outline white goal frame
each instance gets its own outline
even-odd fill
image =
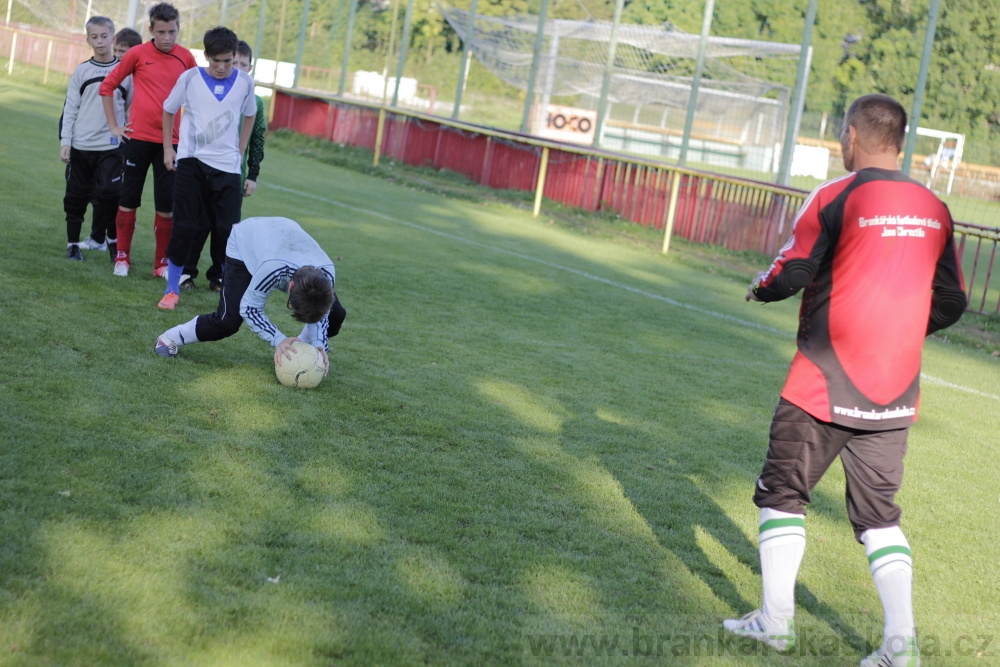
[[[949,174],[946,193],[950,195],[952,191],[956,170],[961,162],[965,140],[965,135],[956,133],[919,127],[915,130],[919,136],[926,136],[939,139],[938,147],[936,153],[931,158],[931,168],[926,187],[930,188],[943,161],[947,161],[947,167]],[[954,152],[951,158],[942,158],[948,141],[955,141]]]

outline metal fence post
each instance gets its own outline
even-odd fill
[[[616,0],[614,10],[612,27],[609,41],[608,56],[602,83],[601,93],[598,102],[598,107],[596,119],[593,146],[599,147],[607,110],[607,100],[616,56],[618,32],[624,0]]]
[[[380,107],[377,124],[374,151],[373,167],[377,167],[379,165],[380,157],[384,134],[384,130],[386,115],[386,111],[384,107]]]
[[[818,0],[810,0],[807,10],[795,83],[795,87],[790,104],[786,130],[779,163],[778,184],[788,186],[790,182],[790,172],[805,99],[812,53],[811,42],[811,36],[817,13]]]
[[[267,11],[267,0],[261,0],[260,4],[257,30],[254,48],[254,52],[255,56],[251,74],[253,75],[256,71],[257,63],[262,52],[262,47],[264,24]]]
[[[15,31],[12,36],[12,41],[9,60],[8,63],[8,76],[12,75],[13,66],[15,58],[17,43],[17,39],[18,33]]]
[[[539,166],[533,210],[533,217],[537,218],[539,214],[544,190],[547,171],[547,166],[549,158],[549,147],[543,147]]]
[[[471,4],[466,32],[463,42],[462,58],[460,66],[459,77],[452,115],[452,119],[457,119],[459,115],[462,97],[465,90],[468,67],[471,56],[474,33],[474,27],[478,4],[478,0],[472,0]]]
[[[326,85],[329,90],[333,90],[334,55],[334,44],[339,20],[340,10],[340,0],[335,0],[332,7],[331,14],[331,25],[330,32],[326,49],[329,55],[328,64],[329,71]]]
[[[411,31],[414,0],[408,0],[407,7],[405,12],[403,30],[400,43],[400,50],[395,85],[391,104],[392,108],[397,106],[401,81],[404,72],[406,55]]]
[[[342,96],[344,92],[352,41],[353,31],[359,0],[350,0],[350,6],[347,29],[344,46],[344,50],[337,94]]]
[[[668,253],[671,239],[675,222],[680,187],[681,173],[676,171],[671,183],[671,189],[667,215],[667,220],[665,226],[665,231],[662,252],[664,254]]]
[[[53,47],[53,40],[49,39],[47,47],[43,81],[43,85],[47,84]]]
[[[697,103],[697,99],[706,55],[708,39],[714,11],[714,0],[707,0],[704,12],[696,63],[696,67],[692,82],[683,135],[679,156],[679,165],[683,166],[686,162],[687,154]],[[669,244],[669,237],[665,242],[664,253]]]
[[[549,0],[543,0],[540,8],[533,51],[532,63],[530,68],[524,107],[520,131],[526,134],[529,130],[529,122],[533,100],[534,89],[539,65],[539,58],[544,37],[544,31],[547,15]]]
[[[298,38],[297,50],[295,64],[292,88],[298,88],[302,60],[304,51],[305,38],[310,10],[310,0],[305,0]]]
[[[903,162],[901,168],[903,173],[909,177],[911,168],[912,156],[915,149],[916,137],[922,114],[922,106],[927,82],[930,59],[932,53],[940,2],[940,0],[931,0],[928,19],[918,77],[915,89],[914,101],[909,120],[909,130],[906,138]]]

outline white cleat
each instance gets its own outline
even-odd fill
[[[113,271],[113,275],[121,277],[127,277],[129,273],[129,266],[128,262],[119,260],[115,262]]]
[[[920,667],[921,662],[919,650],[914,638],[893,637],[888,642],[888,646],[884,645],[861,661],[860,667]]]
[[[789,651],[794,647],[795,643],[794,619],[786,619],[777,621],[772,625],[765,625],[761,610],[755,610],[738,619],[724,620],[723,625],[724,629],[737,636],[748,637],[761,642],[781,652]]]
[[[164,334],[157,339],[153,350],[159,355],[166,358],[171,358],[177,356],[179,345]]]
[[[86,249],[91,250],[98,250],[103,251],[107,250],[107,242],[97,243],[93,238],[88,236],[87,238],[80,243],[80,246]]]

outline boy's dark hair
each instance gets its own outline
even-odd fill
[[[869,94],[858,98],[850,105],[845,120],[845,128],[851,124],[857,129],[860,141],[868,152],[883,152],[895,149],[898,154],[903,148],[907,123],[907,114],[902,105],[892,97],[882,94]]]
[[[179,21],[179,11],[171,4],[164,2],[152,6],[149,11],[150,27],[157,21],[164,22]]]
[[[110,18],[102,16],[93,16],[86,21],[85,28],[88,32],[91,25],[95,24],[107,27],[113,34],[115,27],[113,22]]]
[[[235,32],[225,27],[219,26],[206,31],[204,35],[204,53],[206,57],[218,56],[223,54],[230,53],[235,55],[239,40]]]
[[[311,266],[304,266],[297,270],[290,279],[294,284],[289,293],[288,307],[292,312],[292,317],[297,321],[308,324],[317,322],[327,315],[332,307],[335,300],[334,287],[326,273],[321,270]]]
[[[238,43],[236,51],[237,55],[242,56],[246,56],[252,65],[253,59],[253,50],[247,42],[240,40]]]
[[[142,37],[135,29],[125,27],[114,35],[114,43],[126,45],[130,48],[140,45],[142,42]]]

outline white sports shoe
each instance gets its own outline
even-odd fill
[[[129,273],[129,266],[128,262],[119,260],[115,262],[113,271],[113,275],[123,277],[127,277]]]
[[[175,357],[178,351],[179,345],[164,334],[155,341],[154,350],[158,355],[169,358]]]
[[[724,629],[735,635],[754,639],[782,652],[791,650],[795,644],[794,619],[779,620],[771,624],[765,625],[762,615],[762,611],[758,609],[738,619],[723,620]]]
[[[896,651],[892,645],[894,642],[890,641],[888,647],[884,645],[861,661],[860,667],[920,667],[921,662],[919,650],[915,638],[909,638],[902,650]]]
[[[87,238],[80,243],[80,246],[89,250],[98,250],[102,251],[107,250],[107,245],[106,241],[101,243],[96,242],[92,237],[88,236]]]

